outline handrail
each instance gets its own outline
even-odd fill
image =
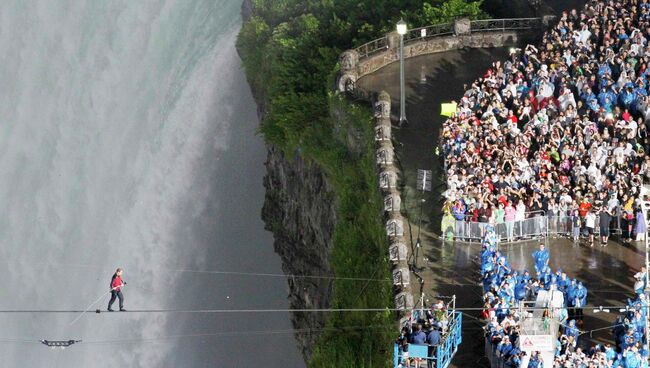
[[[369,57],[381,51],[388,49],[388,41],[386,36],[373,40],[360,46],[355,49],[359,55],[359,59],[364,59]]]
[[[546,216],[546,211],[542,210],[536,210],[534,211],[528,211],[524,212],[525,219],[528,219],[532,217],[531,215],[536,214],[541,214],[542,216]],[[460,215],[465,219],[473,217],[473,214],[466,214],[468,213]],[[477,223],[481,223],[488,224],[488,222],[474,221],[468,221],[466,222]],[[456,219],[454,214],[450,212],[450,215],[454,217],[455,220],[459,221],[461,220]]]
[[[419,40],[427,39],[432,38],[438,36],[452,34],[454,33],[454,23],[442,23],[424,27],[416,28],[408,31],[404,38],[405,44]]]
[[[453,311],[451,317],[451,319],[447,328],[447,332],[442,336],[440,341],[437,345],[433,346],[426,344],[422,345],[418,344],[409,344],[409,357],[423,359],[431,363],[434,368],[447,368],[458,349],[458,347],[462,342],[462,312]],[[398,368],[400,359],[399,350],[397,343],[393,343],[394,357],[394,368]],[[434,348],[433,354],[429,356],[430,348]]]
[[[479,31],[493,31],[516,30],[529,29],[537,27],[541,24],[541,18],[514,18],[512,19],[499,19],[477,20],[471,22],[471,29]]]
[[[470,21],[470,27],[471,31],[486,32],[512,30],[522,30],[536,28],[542,24],[542,18],[503,18],[501,19],[496,19],[476,20]],[[454,34],[454,22],[430,25],[409,30],[404,37],[404,42],[406,46],[410,43],[445,35],[450,35]],[[387,50],[389,48],[387,36],[383,36],[362,45],[354,49],[358,54],[360,60],[365,59],[379,52]]]

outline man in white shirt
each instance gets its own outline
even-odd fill
[[[593,241],[594,235],[593,237],[595,227],[596,217],[595,213],[590,209],[587,213],[585,217],[585,223],[589,236],[590,246],[593,247]]]

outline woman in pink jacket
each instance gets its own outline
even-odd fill
[[[508,203],[505,209],[504,219],[505,221],[507,233],[507,241],[510,241],[509,242],[513,240],[513,234],[514,224],[516,216],[517,211],[514,206],[513,208],[512,202],[508,202]]]

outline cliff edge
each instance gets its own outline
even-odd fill
[[[272,232],[274,237],[274,249],[281,258],[283,271],[288,275],[332,275],[329,259],[336,216],[333,191],[319,167],[308,163],[297,153],[292,157],[288,157],[279,149],[267,143],[266,173],[264,183],[266,191],[262,214],[266,229]],[[306,278],[288,276],[288,297],[291,309],[329,308],[333,284],[332,279]],[[308,363],[320,333],[305,330],[312,329],[317,330],[325,326],[326,316],[321,313],[291,313],[292,326],[298,331],[295,336],[305,360]],[[264,97],[260,89],[250,85],[257,107],[258,117],[262,120],[265,113]],[[251,17],[254,8],[251,0],[243,0],[241,16],[245,21]]]
[[[336,217],[332,191],[322,173],[316,165],[309,165],[298,155],[291,158],[286,157],[284,153],[269,145],[266,166],[267,172],[264,182],[266,194],[262,215],[267,230],[272,231],[274,236],[274,250],[281,256],[283,271],[288,275],[331,275],[329,256]],[[288,276],[290,308],[298,309],[329,308],[333,286],[331,279],[304,278]],[[305,360],[308,362],[320,333],[303,332],[304,329],[318,329],[324,327],[326,314],[318,313],[292,313],[291,317],[294,328],[298,330],[296,337]]]

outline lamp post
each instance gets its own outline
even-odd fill
[[[397,25],[397,32],[400,36],[400,47],[399,51],[400,55],[400,118],[399,125],[402,126],[406,123],[405,108],[405,87],[404,64],[404,57],[403,46],[404,36],[407,32],[407,26],[406,22],[401,18]]]

